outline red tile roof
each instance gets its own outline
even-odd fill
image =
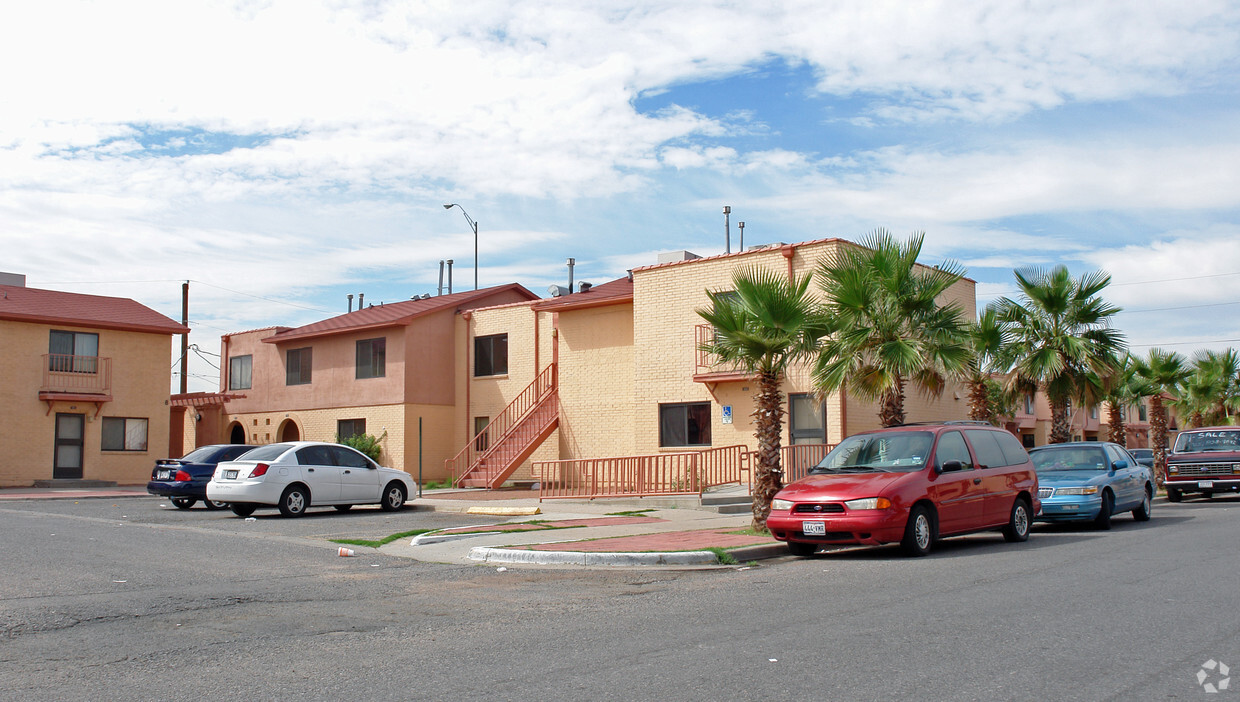
[[[519,284],[512,284],[453,294],[387,304],[375,305],[307,325],[279,332],[263,339],[263,343],[281,343],[287,341],[325,336],[340,333],[347,333],[371,329],[407,325],[416,318],[446,309],[456,309],[504,292],[513,292],[527,297],[531,300],[537,300],[538,296]]]
[[[631,303],[633,299],[633,282],[628,276],[591,287],[587,292],[575,293],[543,300],[534,304],[533,309],[541,311],[561,311],[627,303]]]
[[[179,334],[187,332],[187,328],[171,319],[129,298],[108,297],[0,284],[0,320],[166,334]]]

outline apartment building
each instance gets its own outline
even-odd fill
[[[169,446],[169,367],[173,336],[189,331],[181,324],[131,299],[71,293],[25,287],[23,276],[6,275],[0,283],[0,406],[5,408],[6,425],[0,435],[0,487],[65,484],[69,481],[94,481],[123,484],[143,484],[149,477],[153,461],[164,456]]]

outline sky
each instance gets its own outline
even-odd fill
[[[978,305],[1016,292],[1013,269],[1065,265],[1076,274],[1101,269],[1113,275],[1104,297],[1124,310],[1114,319],[1136,354],[1157,346],[1187,354],[1240,344],[1240,3],[1213,0],[925,2],[898,1],[676,2],[287,0],[48,2],[6,4],[0,16],[0,271],[26,275],[27,286],[133,298],[179,321],[181,284],[190,280],[190,391],[217,391],[220,334],[277,325],[297,326],[345,312],[348,294],[364,294],[368,305],[437,292],[440,260],[453,259],[453,290],[473,288],[475,235],[456,203],[478,224],[480,286],[517,282],[544,296],[549,284],[567,284],[566,258],[576,258],[575,279],[603,283],[674,249],[709,255],[725,251],[724,205],[730,206],[731,246],[736,250],[743,220],[745,245],[863,236],[881,226],[901,237],[924,230],[923,264],[957,260],[978,284]]]

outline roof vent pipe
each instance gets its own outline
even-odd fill
[[[575,259],[571,257],[567,259],[568,273],[568,294],[572,294],[574,275]]]
[[[744,249],[744,243],[743,234],[745,225],[745,221],[738,221],[739,236],[739,240],[738,251],[743,253]]]
[[[443,293],[444,274],[445,262],[444,260],[439,260],[439,274],[437,296],[442,295]]]
[[[354,294],[347,294],[348,302],[348,312],[352,313],[353,309],[353,300]]]
[[[454,261],[453,259],[446,259],[447,269],[447,281],[448,279],[447,287],[448,295],[452,294],[452,268]]]
[[[362,310],[364,306],[364,293],[358,293],[358,311]]]
[[[730,214],[731,210],[730,206],[725,205],[723,208],[723,213],[725,217],[725,253],[730,253]]]

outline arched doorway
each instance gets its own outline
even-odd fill
[[[230,434],[229,443],[234,444],[246,444],[246,435],[244,427],[239,422],[234,422],[230,429]]]
[[[279,440],[282,442],[300,441],[300,432],[295,422],[290,419],[286,419],[281,425],[279,433]]]

